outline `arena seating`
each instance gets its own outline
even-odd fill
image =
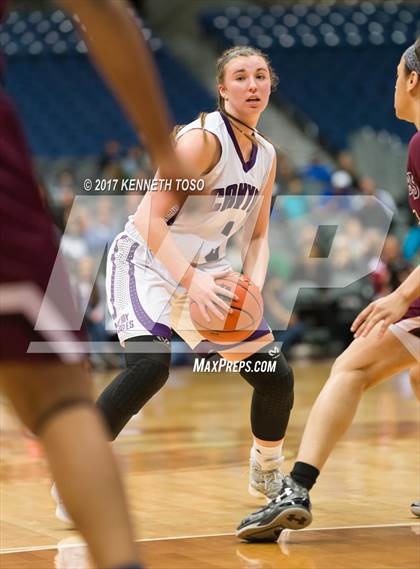
[[[300,117],[316,125],[319,135],[333,149],[337,150],[347,146],[349,133],[369,124],[376,130],[385,130],[398,135],[405,143],[413,132],[413,127],[398,120],[394,117],[393,101],[396,67],[403,51],[420,33],[420,4],[416,2],[387,1],[379,3],[349,1],[343,2],[308,2],[286,6],[276,4],[269,8],[256,7],[216,9],[202,13],[201,22],[203,29],[223,47],[241,44],[256,46],[268,53],[280,78],[277,100],[287,103]]]
[[[6,87],[14,99],[22,115],[32,150],[38,156],[53,158],[65,156],[84,157],[101,153],[106,141],[116,139],[126,147],[134,143],[137,138],[112,96],[88,60],[86,46],[75,29],[72,21],[60,10],[47,12],[35,11],[28,12],[12,11],[4,25],[0,29],[0,44],[7,57]],[[172,58],[162,45],[161,40],[153,35],[149,28],[144,28],[144,34],[156,58],[174,118],[177,123],[185,123],[201,110],[213,108],[214,102],[208,92],[200,86],[185,68]],[[178,88],[182,77],[182,91]]]

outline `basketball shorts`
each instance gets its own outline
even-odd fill
[[[420,361],[420,299],[415,300],[407,311],[407,312],[401,320],[390,326],[390,329],[397,337],[405,347],[414,357],[418,361]]]
[[[65,323],[74,320],[74,309],[70,287],[64,266],[57,265],[55,293],[50,298],[41,322],[38,318],[57,255],[58,248],[52,223],[43,205],[39,188],[34,176],[30,157],[18,118],[11,102],[0,88],[0,361],[18,360],[31,361],[59,358],[70,363],[80,360],[80,339],[84,339],[83,332],[72,332]],[[38,344],[38,350],[31,352],[34,343]],[[64,348],[64,354],[58,347]]]
[[[242,343],[224,345],[208,341],[197,331],[190,317],[188,297],[184,288],[176,283],[164,265],[154,256],[146,245],[134,240],[125,233],[120,233],[114,240],[108,255],[106,284],[108,308],[116,328],[119,339],[123,346],[126,339],[144,335],[154,335],[170,340],[173,330],[196,352],[201,354],[220,353],[244,353],[244,357],[256,351],[272,341],[271,330],[264,318],[257,329]],[[216,261],[200,264],[198,268],[211,274],[233,270],[227,259],[223,258]]]

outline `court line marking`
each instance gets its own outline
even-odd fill
[[[348,529],[380,528],[393,527],[410,527],[417,524],[416,520],[414,518],[412,523],[378,524],[374,525],[338,526],[326,527],[298,530],[289,530],[289,531],[302,533],[303,532],[326,531]],[[234,536],[234,533],[219,533],[215,534],[187,535],[138,539],[134,542],[141,543],[159,541],[164,541],[184,539],[192,539],[218,537],[230,536]],[[8,548],[0,549],[0,555],[4,554],[8,554],[29,552],[51,550],[56,550],[59,543],[51,545],[15,548]],[[80,543],[72,543],[64,544],[60,547],[64,549],[68,549],[87,545],[86,543],[81,541]]]

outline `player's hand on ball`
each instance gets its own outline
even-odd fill
[[[354,334],[355,338],[367,336],[377,324],[382,322],[378,332],[378,339],[382,338],[389,326],[399,320],[406,312],[410,304],[403,295],[397,291],[394,292],[369,304],[357,317],[352,324],[351,329]]]
[[[210,322],[209,312],[221,319],[226,318],[222,311],[229,312],[230,306],[219,295],[232,300],[236,299],[236,295],[232,292],[216,284],[215,279],[225,276],[230,273],[225,271],[211,274],[205,272],[195,268],[187,293],[191,300],[197,304],[202,314],[206,321]]]

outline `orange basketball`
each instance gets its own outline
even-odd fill
[[[191,318],[196,328],[205,339],[218,343],[227,344],[240,342],[249,336],[258,328],[263,316],[263,302],[261,294],[258,288],[247,276],[236,273],[230,273],[224,277],[216,279],[216,283],[220,286],[235,293],[239,300],[232,300],[226,297],[221,296],[225,302],[231,306],[233,313],[225,313],[225,319],[220,319],[209,313],[211,319],[209,322],[205,320],[201,313],[197,304],[193,301],[190,302],[190,312]]]

